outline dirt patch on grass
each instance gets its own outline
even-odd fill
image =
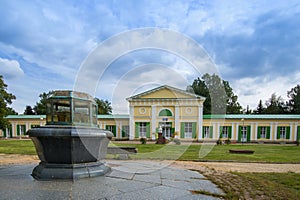
[[[181,161],[175,161],[173,165],[175,166],[193,169],[197,170],[199,168],[207,167],[218,171],[229,172],[269,172],[282,173],[291,172],[300,173],[300,164],[282,164],[260,163],[247,163],[225,162],[203,162]]]
[[[29,155],[11,154],[0,154],[0,165],[4,165],[19,164],[26,164],[39,163],[39,159],[38,156],[34,155]]]
[[[187,162],[177,161],[172,164],[172,166],[177,167],[194,170],[199,172],[205,176],[210,180],[219,186],[226,194],[223,198],[226,199],[284,199],[297,199],[297,193],[293,192],[288,192],[289,188],[270,181],[265,179],[254,176],[249,176],[249,174],[271,172],[275,173],[300,172],[300,164],[273,164],[251,163],[222,163],[210,162],[206,163],[200,162]]]

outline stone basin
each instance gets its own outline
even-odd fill
[[[46,126],[30,129],[27,133],[34,143],[38,157],[41,161],[39,165],[34,168],[31,175],[38,180],[65,179],[74,179],[97,176],[103,175],[110,171],[110,167],[106,166],[101,160],[106,156],[108,144],[113,135],[110,131],[99,129],[97,125],[97,105],[92,96],[85,93],[73,91],[54,91],[52,95],[47,99],[46,112]]]

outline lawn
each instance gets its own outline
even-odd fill
[[[244,186],[247,185],[248,190],[247,191],[248,195],[254,199],[259,199],[263,196],[263,199],[299,199],[300,195],[300,173],[294,173],[288,172],[290,173],[235,173],[240,179]]]
[[[196,144],[188,145],[178,145],[170,144],[166,145],[146,144],[122,144],[114,142],[109,145],[126,146],[132,146],[138,148],[138,154],[129,156],[133,159],[150,159],[173,160],[181,160],[204,161],[226,161],[249,162],[259,162],[282,163],[300,163],[300,147],[293,145],[269,145],[265,144],[261,145],[241,145],[237,144],[227,145],[194,145]],[[31,140],[0,140],[0,153],[11,154],[22,154],[35,155],[36,153],[34,146]],[[253,150],[256,152],[251,155],[233,154],[229,154],[229,149],[244,149]]]
[[[223,199],[237,200],[256,199],[271,199],[278,200],[295,199],[299,199],[300,191],[300,173],[294,173],[290,172],[284,173],[236,173],[238,172],[227,173],[223,172],[223,173],[218,172],[212,169],[207,169],[200,172],[210,180],[219,186],[225,193],[224,195],[217,196]],[[194,191],[195,193],[204,194],[202,190],[198,191]]]
[[[214,145],[216,146],[208,145],[162,145],[148,144],[144,145],[140,144],[122,144],[114,143],[115,145],[120,146],[133,146],[138,148],[138,155],[132,155],[131,158],[136,159],[163,159],[161,160],[170,159],[182,160],[203,161],[226,161],[249,162],[259,162],[282,163],[300,163],[300,146],[282,145],[266,145],[268,144],[258,145],[255,144],[251,145],[240,145],[236,144],[228,145]],[[230,154],[228,149],[244,149],[253,150],[256,152],[252,155],[236,154]],[[207,153],[207,155],[203,154]]]
[[[36,150],[35,150],[33,142],[30,140],[0,140],[0,153],[9,154],[21,154],[32,155],[36,155]]]

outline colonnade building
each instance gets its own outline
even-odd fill
[[[300,140],[300,115],[247,115],[241,114],[237,115],[233,114],[219,115],[203,115],[203,107],[204,97],[176,88],[170,86],[164,85],[127,98],[129,105],[129,114],[121,115],[117,114],[113,115],[98,115],[98,127],[112,131],[116,140],[137,140],[141,138],[146,138],[151,141],[156,139],[158,130],[162,130],[163,134],[166,138],[176,137],[182,140],[209,141],[215,141],[221,138],[224,140],[230,139],[231,142],[252,142],[279,143],[283,142],[290,143],[294,143]],[[26,131],[32,127],[45,125],[46,120],[44,115],[10,115],[6,117],[10,122],[11,126],[5,130],[0,131],[1,137],[17,137],[26,136]]]

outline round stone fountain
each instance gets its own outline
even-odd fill
[[[92,97],[85,93],[70,91],[55,91],[47,101],[46,116],[46,126],[31,129],[27,132],[34,144],[39,158],[42,161],[32,170],[32,176],[38,180],[65,179],[75,179],[89,177],[100,176],[104,175],[110,171],[110,167],[106,166],[101,160],[106,156],[107,148],[109,142],[113,135],[110,131],[102,130],[97,127],[97,105]]]

